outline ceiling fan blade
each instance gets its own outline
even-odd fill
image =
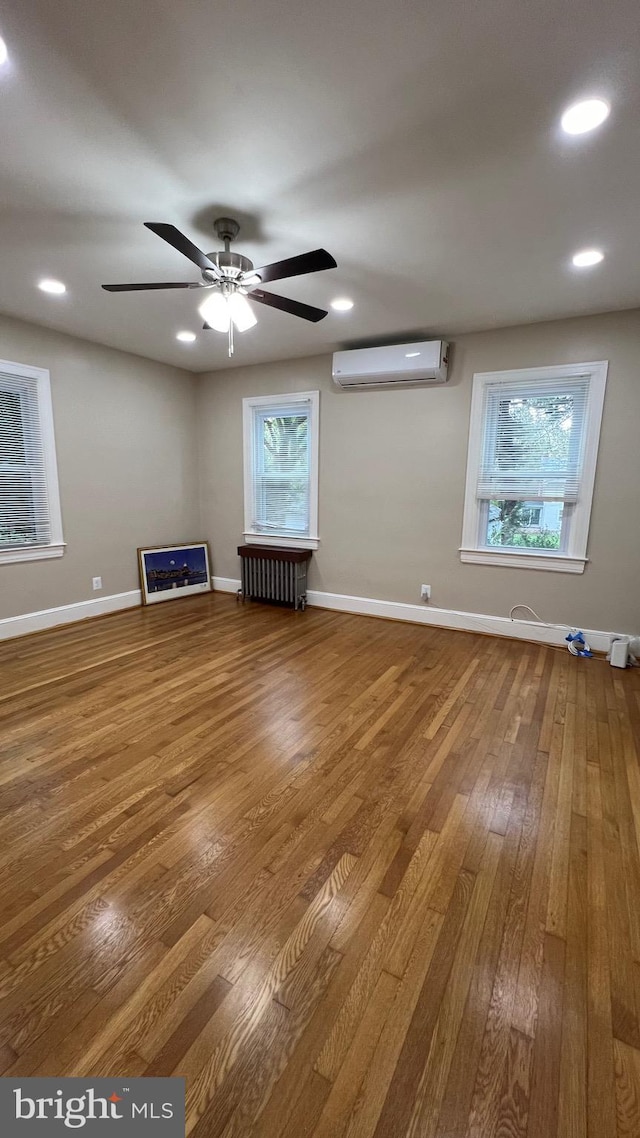
[[[111,284],[101,286],[108,292],[118,292],[148,290],[177,289],[193,289],[200,288],[205,286],[199,283],[187,282],[158,282],[154,283]]]
[[[316,249],[316,250],[258,268],[246,274],[248,278],[258,275],[263,283],[338,267],[335,260],[325,249]]]
[[[312,322],[318,322],[328,315],[327,311],[303,303],[292,299],[258,289],[250,291],[247,297],[260,303],[267,305]]]
[[[173,225],[166,223],[158,223],[144,222],[145,226],[172,246],[195,264],[202,270],[212,270],[217,278],[221,275],[216,264],[212,261],[179,230]]]

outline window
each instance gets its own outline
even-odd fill
[[[306,392],[287,395],[243,399],[244,431],[245,536],[248,543],[278,544],[304,548],[318,548],[318,438],[319,392]]]
[[[49,374],[47,370],[0,360],[0,563],[62,556],[64,551],[59,500]]]
[[[590,515],[607,370],[607,361],[474,375],[461,561],[580,573],[584,571]]]

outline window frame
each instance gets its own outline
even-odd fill
[[[608,367],[608,360],[582,363],[475,373],[473,378],[462,537],[460,556],[461,562],[583,574],[587,561],[587,546]],[[565,505],[564,514],[569,513],[566,547],[561,551],[526,549],[521,550],[480,545],[480,538],[483,503],[476,495],[477,480],[482,454],[484,428],[483,413],[485,389],[490,384],[502,383],[506,386],[515,382],[530,383],[556,379],[560,382],[589,375],[589,392],[585,428],[582,474],[578,502]]]
[[[243,462],[244,484],[244,528],[243,535],[247,544],[268,545],[277,544],[286,548],[317,549],[320,541],[318,531],[319,449],[319,410],[320,392],[312,391],[287,393],[274,395],[243,398]],[[267,534],[256,531],[253,527],[253,468],[255,452],[255,440],[254,436],[255,410],[267,410],[272,412],[279,407],[288,408],[297,403],[310,404],[309,427],[310,450],[309,493],[309,534],[302,536],[275,533]]]
[[[63,539],[62,519],[57,464],[50,373],[47,369],[0,359],[0,371],[14,378],[18,390],[22,379],[36,380],[37,403],[49,509],[50,541],[45,545],[29,545],[0,548],[0,564],[22,562],[63,557],[66,545]]]

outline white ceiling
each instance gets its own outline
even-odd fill
[[[237,339],[235,364],[314,354],[341,345],[441,334],[640,305],[640,78],[640,20],[635,0],[328,0],[4,0],[0,24],[11,58],[0,79],[0,311],[196,371],[228,366],[224,336],[200,332],[196,292],[107,295],[101,282],[199,279],[198,270],[142,226],[144,220],[173,222],[206,251],[217,247],[210,222],[222,212],[246,222],[236,247],[259,265],[324,245],[338,260],[338,270],[269,285],[274,290],[323,307],[337,294],[352,296],[356,306],[348,315],[331,314],[317,326],[256,305],[259,325]],[[610,120],[592,135],[570,138],[559,132],[558,118],[567,104],[592,94],[612,103]],[[595,244],[607,253],[603,265],[580,273],[569,265],[572,252]],[[63,298],[45,296],[34,285],[43,275],[62,279],[69,289]],[[177,344],[174,333],[186,327],[200,333],[194,345]]]

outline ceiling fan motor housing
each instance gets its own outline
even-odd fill
[[[242,255],[228,250],[211,252],[206,255],[219,269],[223,276],[233,280],[243,273],[250,273],[253,269],[253,262],[248,258]],[[204,269],[202,273],[203,279],[208,283],[215,283],[216,277],[210,270]]]

